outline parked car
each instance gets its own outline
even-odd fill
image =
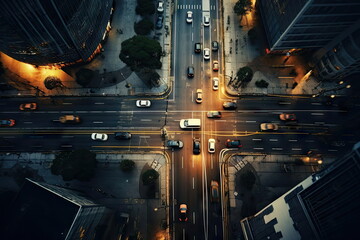
[[[227,110],[235,110],[237,108],[237,104],[234,102],[224,102],[223,104],[223,108]]]
[[[219,86],[219,78],[215,77],[213,79],[213,90],[216,90],[214,91],[218,90]]]
[[[15,120],[11,119],[2,119],[4,120],[0,120],[0,127],[13,127],[15,124]]]
[[[217,181],[213,180],[212,180],[210,185],[211,201],[212,202],[219,202],[219,185]]]
[[[186,22],[188,23],[192,23],[193,19],[193,12],[191,11],[187,11],[186,18]]]
[[[202,89],[197,89],[196,94],[196,103],[202,103],[203,99],[203,93]]]
[[[205,60],[209,60],[210,58],[210,49],[208,48],[204,48],[204,49],[203,53],[204,57]]]
[[[219,111],[211,111],[207,112],[207,117],[210,118],[221,118],[222,116],[221,112]]]
[[[210,16],[209,15],[205,15],[204,18],[204,20],[203,25],[207,27],[208,26],[210,25]]]
[[[241,141],[239,140],[235,140],[227,139],[226,143],[225,144],[227,148],[241,148],[242,146]]]
[[[216,59],[214,62],[213,60],[213,71],[217,72],[219,69],[219,63]]]
[[[211,153],[215,153],[215,146],[216,140],[211,138],[211,139],[208,140],[208,152]]]
[[[287,121],[296,121],[296,116],[295,114],[291,114],[283,113],[279,115],[280,120]]]
[[[158,2],[157,11],[159,13],[163,13],[164,11],[164,6],[163,8],[164,3],[161,1]]]
[[[19,109],[23,111],[26,110],[31,110],[29,111],[34,110],[38,109],[37,108],[37,103],[24,103],[20,105],[19,108]]]
[[[161,15],[159,15],[156,21],[155,27],[157,28],[155,29],[161,29],[163,27],[163,23],[164,17]]]
[[[187,214],[187,205],[185,204],[180,204],[179,211],[179,221],[184,221],[185,223],[188,219]]]
[[[200,154],[201,150],[200,149],[200,139],[194,138],[193,141],[193,154]]]
[[[175,148],[179,148],[179,149],[183,148],[183,142],[179,140],[175,141],[176,140],[168,140],[167,143],[167,147]]]
[[[261,123],[260,126],[261,131],[274,131],[278,130],[278,125],[274,123]]]
[[[196,53],[200,53],[201,51],[201,43],[195,43],[194,48],[194,52]]]
[[[212,51],[218,51],[219,45],[217,41],[212,41],[212,45],[211,43],[212,47]]]
[[[107,134],[97,133],[92,133],[91,135],[91,139],[95,141],[106,141],[108,140],[108,136]]]
[[[131,133],[127,132],[116,132],[115,135],[115,139],[120,140],[126,140],[131,139],[132,136]]]
[[[188,78],[193,78],[194,76],[194,67],[190,66],[187,68],[187,74]]]
[[[149,100],[137,100],[136,102],[136,106],[140,108],[146,107],[150,107],[151,105],[151,101]]]

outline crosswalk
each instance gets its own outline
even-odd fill
[[[200,4],[178,4],[177,7],[178,10],[202,10],[202,5]],[[210,5],[210,10],[216,10],[216,5],[214,4],[212,5]]]

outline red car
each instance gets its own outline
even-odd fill
[[[11,119],[7,119],[3,120],[0,120],[0,126],[3,127],[11,127],[15,125],[15,120]]]
[[[279,115],[280,120],[285,121],[296,121],[296,115],[294,114],[289,114],[283,113]]]

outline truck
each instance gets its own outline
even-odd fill
[[[59,121],[62,123],[80,123],[80,118],[79,116],[71,115],[64,115],[59,117]]]

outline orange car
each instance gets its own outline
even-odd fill
[[[19,109],[23,111],[26,110],[36,110],[37,108],[37,104],[35,103],[24,103],[20,105]]]

